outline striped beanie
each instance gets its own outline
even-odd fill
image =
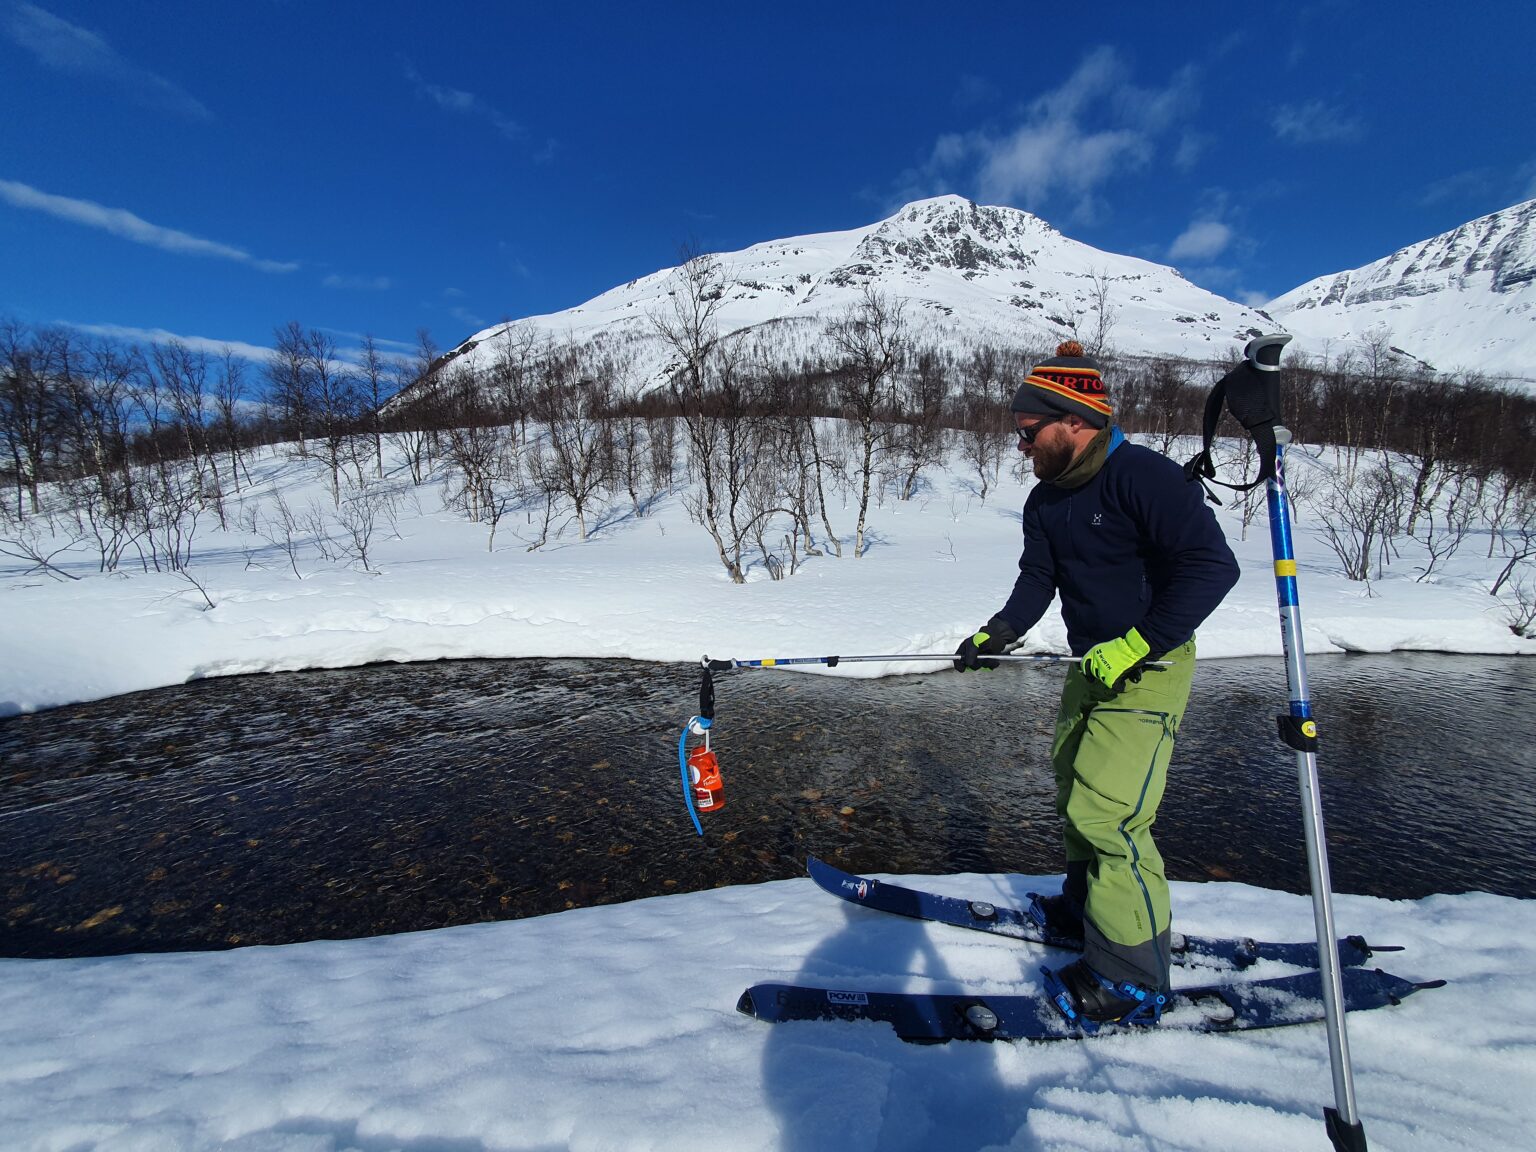
[[[1107,426],[1112,414],[1099,366],[1094,360],[1086,356],[1080,343],[1069,339],[1058,346],[1056,355],[1033,368],[1017,391],[1009,408],[1016,413],[1076,414],[1093,427],[1101,429]]]

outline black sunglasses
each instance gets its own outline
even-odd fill
[[[1016,426],[1017,438],[1022,442],[1033,445],[1041,431],[1046,427],[1064,419],[1065,415],[1059,415],[1040,420],[1029,426]]]

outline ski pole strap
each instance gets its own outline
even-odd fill
[[[1291,337],[1283,334],[1255,337],[1245,348],[1243,361],[1223,376],[1213,387],[1207,398],[1203,415],[1201,452],[1185,465],[1186,477],[1203,483],[1210,499],[1217,504],[1222,504],[1210,487],[1215,484],[1233,491],[1249,491],[1275,476],[1276,441],[1274,429],[1282,420],[1278,375],[1279,352]],[[1217,480],[1210,450],[1224,409],[1230,412],[1251,436],[1259,454],[1259,475],[1251,484],[1232,484]]]
[[[713,721],[715,698],[714,693],[713,672],[723,662],[711,661],[706,655],[702,660],[702,679],[700,688],[699,709],[698,717],[706,722]],[[731,666],[726,662],[725,667]]]

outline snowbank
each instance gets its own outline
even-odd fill
[[[849,907],[799,880],[673,896],[526,920],[356,941],[71,961],[0,961],[0,1127],[7,1150],[292,1152],[495,1152],[532,1149],[775,1152],[896,1150],[1326,1149],[1320,1110],[1333,1101],[1326,1038],[1321,1024],[1236,1036],[1161,1033],[1039,1045],[906,1046],[883,1024],[763,1024],[733,1011],[739,992],[759,980],[796,980],[833,986],[998,991],[1038,985],[1038,964],[1061,956],[1006,940]],[[1536,1119],[1536,989],[1528,977],[1536,930],[1531,902],[1471,893],[1402,903],[1345,895],[1336,900],[1340,930],[1408,948],[1379,957],[1384,967],[1411,979],[1448,978],[1449,986],[1349,1020],[1358,1103],[1373,1150],[1527,1149]],[[1313,923],[1308,899],[1227,883],[1172,885],[1179,926],[1190,931],[1306,940]],[[1017,900],[1044,877],[966,876],[909,879],[974,899]]]

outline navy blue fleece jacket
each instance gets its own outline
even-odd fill
[[[1086,484],[1068,490],[1042,481],[1030,492],[1023,509],[1024,547],[1013,592],[1000,614],[1022,636],[1045,612],[1059,592],[1071,650],[1077,656],[1136,627],[1156,657],[1185,643],[1238,580],[1239,568],[1198,482],[1187,480],[1182,467],[1150,449],[1127,442],[1116,427],[1104,465]]]

